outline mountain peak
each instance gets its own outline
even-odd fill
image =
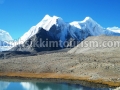
[[[82,21],[84,22],[91,21],[95,21],[90,17],[84,17],[86,18]]]
[[[60,17],[53,15],[55,16],[51,16],[47,14],[46,14],[42,20],[43,21],[50,19],[56,19],[60,18]]]
[[[59,20],[59,24],[61,22],[63,22],[62,18],[56,16],[52,16],[52,17],[48,15],[44,15],[46,16],[41,20],[43,21],[41,21],[36,25],[38,30],[39,27],[41,27],[46,30],[48,31],[51,27],[52,26],[55,24],[57,24]]]
[[[88,19],[93,19],[91,17],[87,16],[85,19],[90,20]]]
[[[50,17],[47,13],[42,20],[46,20],[50,18],[51,18],[51,15]]]
[[[60,19],[58,18],[62,19],[61,18],[57,16],[54,16],[51,18],[56,19]]]
[[[0,33],[9,33],[5,31],[1,29],[0,29]]]
[[[8,32],[1,29],[0,30],[0,40],[2,41],[9,40],[13,40],[9,33]]]
[[[43,19],[36,25],[31,28],[30,29],[30,30],[23,35],[20,39],[21,40],[24,42],[20,42],[23,43],[25,42],[23,41],[25,41],[34,35],[39,31],[39,28],[42,28],[46,30],[47,31],[49,31],[52,26],[54,25],[58,26],[56,25],[64,24],[64,20],[63,22],[62,18],[56,16],[52,16],[51,18],[51,16],[47,14],[48,15],[45,15]]]

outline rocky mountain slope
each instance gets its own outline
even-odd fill
[[[112,53],[110,54],[115,53],[120,53],[120,40],[119,42],[120,38],[119,36],[105,36],[101,35],[103,36],[93,36],[89,37],[83,41],[75,47],[73,48],[69,51],[67,52],[70,53],[78,54],[83,53],[103,53],[101,52],[106,53]]]

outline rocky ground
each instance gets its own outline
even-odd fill
[[[14,76],[29,77],[27,78],[31,77],[36,78],[34,77],[41,78],[60,78],[74,80],[82,80],[96,83],[100,83],[105,84],[111,86],[120,86],[120,60],[119,49],[113,49],[115,50],[114,52],[109,49],[107,49],[111,51],[104,52],[92,52],[92,51],[89,53],[79,53],[79,54],[67,52],[60,52],[58,51],[50,53],[38,54],[34,56],[18,57],[14,57],[6,59],[1,59],[0,62],[0,76]]]
[[[60,53],[44,54],[42,55],[32,56],[15,58],[0,60],[0,72],[1,76],[3,74],[7,75],[7,73],[19,73],[19,75],[23,73],[31,73],[40,74],[47,73],[65,75],[63,74],[72,76],[71,80],[72,79],[74,75],[74,77],[81,78],[81,77],[87,80],[100,80],[107,81],[111,81],[114,83],[110,84],[110,85],[114,84],[118,86],[120,85],[120,64],[119,60],[120,56],[119,55],[115,56],[112,55],[112,54],[108,57],[107,58],[107,54],[101,53],[96,55],[94,54],[87,55],[89,54],[79,54],[79,55],[64,53],[66,52],[62,52]],[[113,82],[117,82],[116,84]],[[49,75],[48,76],[49,78]]]

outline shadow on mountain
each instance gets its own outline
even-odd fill
[[[76,38],[76,40],[72,38],[72,37],[69,33],[65,36],[67,43],[65,43],[64,42],[65,42],[66,41],[61,41],[61,36],[58,35],[61,33],[61,29],[56,28],[56,27],[54,24],[50,29],[49,31],[42,29],[44,28],[39,28],[39,29],[38,33],[33,36],[26,41],[22,44],[20,44],[14,47],[8,51],[4,51],[1,53],[0,54],[0,58],[3,59],[12,57],[25,56],[31,56],[39,54],[49,53],[54,52],[58,52],[58,50],[63,51],[61,50],[66,51],[68,50],[64,48],[68,48],[73,47],[77,45],[78,41]],[[76,42],[74,44],[74,46],[72,42]],[[62,46],[63,43],[64,43],[64,46],[63,44]]]

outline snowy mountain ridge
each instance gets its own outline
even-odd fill
[[[58,31],[58,29],[61,29],[61,34],[60,34],[56,37],[61,37],[62,40],[65,41],[65,37],[64,37],[67,33],[68,32],[70,33],[73,38],[78,38],[76,39],[81,40],[79,39],[85,37],[83,38],[85,38],[89,35],[86,35],[87,34],[91,35],[92,36],[105,35],[118,35],[116,36],[120,35],[120,32],[113,30],[108,29],[110,28],[106,28],[106,29],[101,26],[95,21],[90,17],[86,17],[83,21],[74,21],[70,23],[65,23],[62,18],[56,16],[52,16],[52,17],[48,15],[44,15],[46,16],[35,26],[34,26],[19,39],[22,40],[22,44],[23,43],[34,35],[38,32],[40,27],[46,30],[47,31],[49,31],[52,26],[55,25]],[[83,33],[79,33],[82,31],[86,33],[86,34],[84,35],[86,36],[81,35]],[[76,37],[76,33],[78,33],[77,35]],[[53,33],[55,33],[54,31]],[[84,37],[82,37],[80,36],[82,36]]]
[[[71,40],[80,41],[81,41],[85,39],[90,36],[106,35],[113,36],[120,36],[120,28],[116,27],[112,27],[104,28],[101,26],[95,21],[90,17],[86,17],[84,20],[80,21],[75,21],[68,23],[64,22],[62,18],[61,17],[45,15],[45,17],[36,25],[31,27],[30,30],[27,31],[18,41],[19,43],[17,44],[22,44],[33,36],[37,34],[41,29],[39,28],[43,28],[51,38],[54,38],[54,40],[63,41],[60,43],[60,47],[64,48],[64,45],[63,45],[65,41],[70,40],[71,37],[73,39]],[[0,30],[0,39],[1,41],[8,40],[13,40],[11,36],[10,37],[9,33],[2,30]]]
[[[120,33],[120,28],[115,26],[113,27],[108,27],[107,29],[114,32],[119,33]]]
[[[62,21],[62,18],[56,16],[50,17],[49,15],[45,15],[45,17],[35,26],[31,27],[29,31],[24,34],[20,39],[21,40],[24,42],[31,37],[37,33],[40,27],[41,27],[47,31],[49,31],[49,30],[54,24],[59,25],[65,22]],[[56,21],[57,20],[59,21]]]
[[[44,38],[48,38],[48,37],[52,38],[53,41],[61,42],[59,44],[60,49],[61,48],[65,48],[66,46],[68,47],[75,46],[76,44],[76,41],[80,42],[87,38],[87,37],[92,36],[106,35],[109,36],[120,36],[120,33],[107,29],[106,29],[101,26],[95,21],[91,18],[90,17],[86,17],[83,21],[74,21],[70,23],[68,23],[64,22],[62,18],[56,16],[52,16],[52,17],[48,15],[44,15],[46,16],[35,26],[34,26],[19,39],[23,41],[22,42],[21,44],[22,44],[27,41],[30,41],[30,38],[38,33],[39,31],[44,29],[45,31],[45,32],[47,36],[45,36],[41,34],[44,31],[40,31],[42,32],[38,34],[41,35],[41,39]],[[66,40],[69,44],[65,45]],[[75,44],[74,46],[73,45],[73,41]],[[33,37],[37,39],[39,38],[35,37]],[[69,41],[73,40],[72,41],[72,42]],[[32,42],[36,43],[33,41],[32,41]],[[39,29],[42,28],[43,28],[43,29]],[[71,42],[72,44],[70,44]]]
[[[74,21],[69,24],[80,29],[86,30],[84,29],[89,29],[89,30],[91,34],[91,35],[96,36],[97,35],[104,34],[103,29],[103,27],[102,27],[96,22],[91,18],[90,17],[86,17],[83,21]]]

